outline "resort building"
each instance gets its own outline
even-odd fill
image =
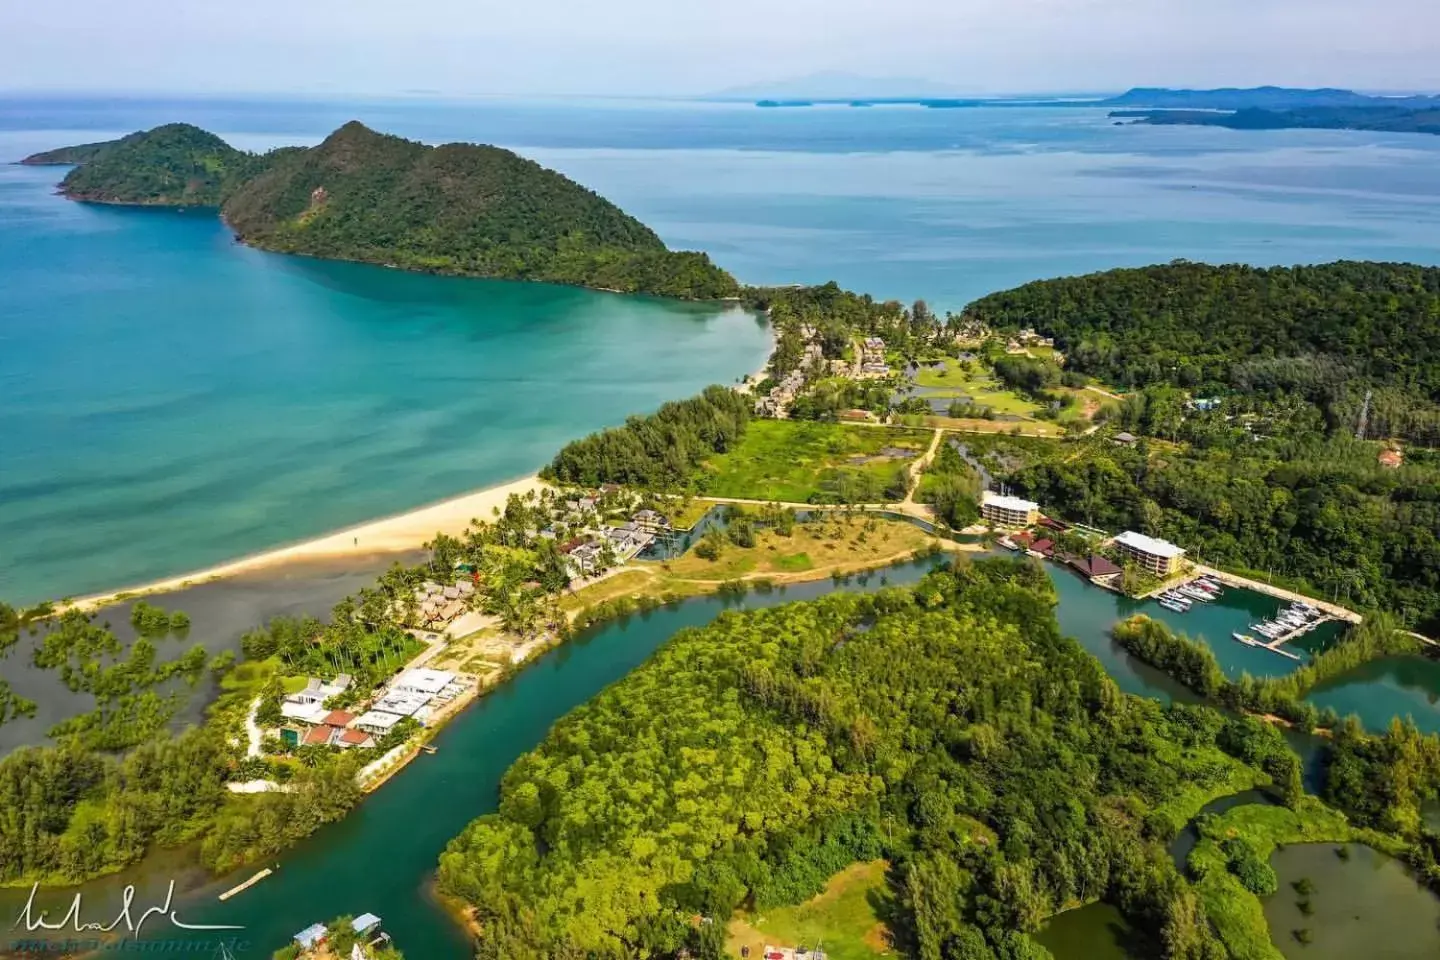
[[[1015,497],[996,494],[987,490],[982,497],[981,509],[982,517],[988,522],[997,526],[1025,527],[1034,524],[1039,518],[1039,508],[1037,503]]]
[[[1185,551],[1174,544],[1133,531],[1126,531],[1115,537],[1113,543],[1125,559],[1132,561],[1147,572],[1158,577],[1167,577],[1177,572]]]

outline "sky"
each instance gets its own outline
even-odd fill
[[[1007,93],[1121,90],[1133,86],[1327,85],[1373,90],[1440,91],[1440,3],[1435,0],[527,0],[248,0],[236,5],[203,0],[0,0],[0,90],[218,93],[520,95],[700,95],[737,86],[834,70],[871,77],[925,77],[946,93]]]

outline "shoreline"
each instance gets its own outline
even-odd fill
[[[276,547],[196,571],[118,589],[104,591],[55,603],[56,613],[73,609],[92,610],[131,598],[180,589],[293,562],[327,560],[401,553],[421,547],[438,533],[460,534],[474,518],[489,518],[494,508],[503,508],[511,494],[522,495],[549,486],[532,474],[375,520],[367,521],[294,543]]]

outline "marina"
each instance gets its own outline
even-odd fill
[[[1348,610],[1306,599],[1287,591],[1259,589],[1259,584],[1203,568],[1197,568],[1205,571],[1201,574],[1174,587],[1162,587],[1150,595],[1165,610],[1180,614],[1190,613],[1196,603],[1209,604],[1220,600],[1228,589],[1245,590],[1290,601],[1268,616],[1263,616],[1248,625],[1248,632],[1232,631],[1230,637],[1243,645],[1277,654],[1296,662],[1304,662],[1307,658],[1287,649],[1285,645],[1316,630],[1326,623],[1358,622],[1360,618]]]

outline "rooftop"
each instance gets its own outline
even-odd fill
[[[442,671],[426,668],[414,668],[399,675],[392,684],[392,688],[411,690],[432,694],[438,693],[454,679],[454,674],[448,671]]]
[[[402,716],[382,711],[372,710],[359,717],[356,722],[357,726],[369,727],[379,729],[388,730],[401,721]]]
[[[1125,531],[1115,537],[1116,543],[1146,554],[1167,558],[1179,557],[1185,554],[1185,550],[1167,541],[1155,538],[1133,531]]]
[[[1037,503],[1016,497],[996,494],[988,490],[983,494],[982,504],[1019,512],[1028,512],[1039,509]]]

